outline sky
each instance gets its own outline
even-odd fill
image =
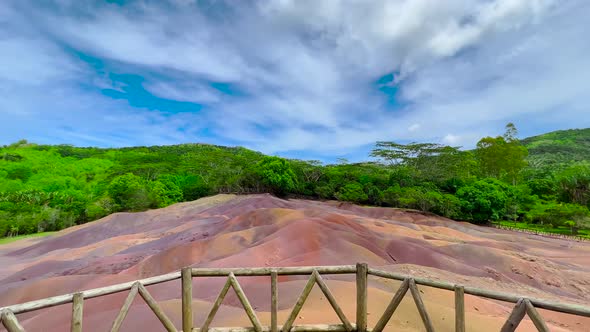
[[[354,161],[365,159],[376,141],[433,142],[472,148],[481,137],[502,134],[505,124],[513,121],[523,137],[560,129],[590,127],[590,0],[370,0],[258,0],[161,0],[155,1],[1,0],[0,5],[0,145],[23,139],[44,144],[110,147],[196,143],[242,146],[273,155],[328,161],[344,158]]]

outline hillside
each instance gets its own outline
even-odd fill
[[[564,240],[491,229],[416,212],[387,208],[370,208],[336,202],[323,202],[304,200],[284,200],[268,195],[220,195],[140,213],[116,213],[95,222],[70,228],[45,239],[28,239],[0,246],[0,306],[108,285],[171,272],[186,266],[201,267],[241,267],[335,265],[365,262],[375,267],[407,274],[542,298],[583,303],[590,297],[590,243],[574,243]],[[497,331],[512,309],[511,304],[467,296],[465,304],[468,326],[477,326],[478,331]],[[107,331],[127,294],[116,294],[84,301],[84,328],[89,331]],[[454,331],[453,293],[421,286],[425,303],[437,331]],[[69,330],[71,306],[65,305],[18,316],[26,330],[61,331]],[[199,327],[223,284],[222,277],[194,281],[195,323]],[[337,323],[337,318],[316,286],[297,320],[297,324]],[[270,295],[268,278],[239,278],[253,306],[260,314],[263,324],[268,324]],[[400,282],[380,281],[370,278],[369,323],[372,327],[389,302]],[[148,287],[175,325],[180,326],[180,294],[178,281]],[[416,309],[408,294],[385,331],[422,331],[423,327]],[[354,317],[355,282],[346,276],[329,276],[326,280],[348,317]],[[283,276],[279,280],[279,317],[283,322],[305,283],[305,278]],[[136,300],[123,326],[124,331],[149,331],[159,324],[144,303]],[[247,320],[232,291],[224,304],[212,326],[248,326]],[[551,331],[586,331],[590,319],[542,311]],[[525,318],[518,331],[536,331],[531,321]]]
[[[554,232],[572,234],[575,228],[590,228],[590,164],[572,162],[585,159],[588,153],[588,130],[558,132],[524,140],[532,167],[526,166],[527,151],[512,137],[516,129],[511,123],[504,137],[483,138],[476,151],[462,151],[457,148],[428,143],[399,144],[392,142],[378,142],[371,155],[380,157],[380,162],[344,163],[324,165],[320,162],[278,158],[240,147],[226,147],[201,144],[120,148],[88,148],[65,145],[37,145],[23,140],[0,148],[0,237],[55,231],[96,220],[112,213],[144,211],[220,193],[271,193],[277,196],[343,201],[374,206],[416,209],[453,219],[481,224],[507,220],[546,226]]]
[[[533,166],[537,166],[557,165],[574,161],[590,161],[590,128],[585,129],[577,129],[557,131],[527,138],[521,141],[529,151],[529,160]]]

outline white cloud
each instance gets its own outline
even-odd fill
[[[514,121],[524,134],[566,127],[590,125],[587,113],[590,94],[585,79],[590,73],[590,45],[585,42],[590,5],[583,1],[518,0],[380,1],[272,1],[240,2],[179,0],[170,3],[142,2],[122,6],[110,4],[82,5],[77,2],[62,2],[57,10],[36,6],[34,2],[7,7],[8,30],[0,33],[0,47],[5,51],[0,57],[4,69],[0,68],[0,112],[37,114],[38,122],[60,120],[75,130],[70,139],[93,140],[105,145],[155,144],[205,140],[198,131],[207,126],[217,143],[234,142],[269,153],[302,150],[325,154],[343,153],[380,140],[434,141],[473,146],[480,136],[498,134],[505,122]],[[146,111],[108,98],[81,86],[90,85],[98,89],[114,87],[104,72],[98,73],[63,49],[64,45],[102,59],[113,73],[145,76],[144,87],[157,97],[205,104],[206,109],[194,114],[171,114],[170,110]],[[387,96],[377,90],[377,78],[395,71],[399,105],[388,106]],[[32,131],[21,118],[12,117],[10,134],[0,134],[0,140],[12,139],[18,133],[27,138]],[[207,81],[226,82],[239,91],[239,96],[230,96],[208,86]],[[106,124],[114,116],[133,122],[129,129]],[[37,32],[24,23],[33,17]],[[67,90],[68,102],[55,100]]]
[[[218,102],[222,99],[221,93],[210,87],[193,82],[173,82],[158,81],[154,82],[150,82],[143,85],[147,90],[156,96],[163,98],[189,102],[202,103],[206,103],[208,104]]]
[[[454,145],[458,143],[460,141],[461,137],[456,135],[451,134],[447,134],[443,139],[442,141],[446,144],[450,145]]]
[[[408,131],[413,132],[415,132],[420,129],[421,125],[417,123],[415,123],[408,127]]]

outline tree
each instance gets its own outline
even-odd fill
[[[399,207],[400,206],[400,202],[401,192],[402,190],[399,184],[394,184],[396,185],[391,186],[384,190],[382,194],[383,196],[383,203],[387,206],[395,207]]]
[[[15,164],[10,166],[6,168],[7,176],[6,174],[7,179],[17,180],[16,179],[23,181],[21,182],[27,182],[29,179],[33,174],[33,172],[30,166],[22,164],[18,163],[20,164]]]
[[[531,222],[544,225],[561,226],[568,226],[567,221],[571,220],[580,225],[584,224],[588,221],[590,213],[588,208],[576,204],[564,203],[560,203],[553,201],[548,202],[540,202],[530,210],[528,217]]]
[[[569,227],[570,227],[570,234],[574,235],[574,227],[576,226],[576,222],[572,220],[568,220],[567,222],[566,220],[564,224]]]
[[[571,166],[557,174],[557,180],[559,185],[559,189],[561,193],[561,197],[564,201],[578,204],[586,206],[590,206],[590,163],[580,163]]]
[[[10,229],[9,237],[16,236],[20,235],[19,234],[19,227],[16,225],[12,225],[11,224]]]
[[[176,176],[170,175],[161,175],[157,181],[153,181],[149,182],[149,187],[151,198],[151,200],[156,207],[163,207],[179,202],[183,200],[183,193],[178,184],[178,180]]]
[[[184,200],[189,201],[195,200],[208,195],[211,194],[212,190],[209,185],[208,186],[201,176],[192,175],[188,174],[189,175],[179,176],[178,179],[178,185],[182,192],[182,196]]]
[[[517,133],[516,127],[510,122],[506,127],[506,131],[503,136],[491,137],[484,137],[477,143],[476,154],[483,175],[500,179],[505,179],[509,182],[516,184],[519,174],[527,166],[526,158],[528,154],[526,147],[522,146],[516,137]]]
[[[274,193],[278,195],[283,195],[294,190],[296,186],[296,176],[288,161],[282,158],[271,156],[266,156],[257,165],[258,171],[263,183]]]
[[[456,148],[434,143],[419,143],[401,144],[393,142],[380,141],[376,143],[376,148],[373,149],[370,156],[380,158],[391,164],[398,164],[415,165],[417,161],[422,158],[434,156],[450,152],[451,150],[456,151]]]
[[[145,209],[151,205],[149,198],[148,192],[141,178],[131,173],[127,173],[127,174],[114,178],[111,182],[108,188],[108,192],[118,206],[123,210],[137,211],[140,210]]]
[[[509,197],[507,193],[510,189],[506,184],[491,178],[475,181],[473,184],[462,187],[458,190],[456,195],[460,202],[463,215],[467,220],[471,220],[477,223],[484,223],[495,220],[499,220],[504,215]]]
[[[495,219],[528,220],[537,223],[564,225],[569,220],[581,227],[590,227],[583,205],[590,206],[590,165],[586,161],[590,145],[590,130],[575,131],[576,139],[572,140],[569,133],[544,135],[541,143],[538,138],[525,141],[536,154],[540,151],[551,160],[539,168],[533,164],[524,167],[526,152],[517,139],[518,133],[514,125],[509,124],[503,136],[483,138],[475,151],[462,151],[457,148],[433,143],[411,143],[379,142],[371,155],[387,162],[345,162],[329,165],[316,161],[290,160],[265,155],[243,148],[196,144],[108,149],[42,145],[21,142],[0,148],[0,237],[9,234],[11,226],[19,227],[19,234],[58,229],[97,219],[116,211],[140,211],[184,200],[192,200],[218,192],[247,193],[267,191],[280,195],[295,193],[326,199],[338,199],[367,204],[414,208],[453,218],[482,222]],[[488,175],[504,182],[480,178]]]
[[[355,203],[359,203],[364,202],[368,200],[368,195],[365,193],[361,184],[356,182],[346,184],[344,187],[343,187],[336,193],[336,197],[338,200],[351,202]]]
[[[460,216],[461,208],[461,203],[459,199],[455,196],[450,194],[443,194],[439,206],[436,207],[437,210],[434,212],[448,218],[456,218]]]
[[[402,165],[395,165],[391,170],[389,177],[389,185],[393,185],[393,186],[397,185],[401,187],[408,187],[418,185],[420,181],[417,177],[417,170],[411,167]]]
[[[314,160],[310,161],[296,160],[291,160],[290,162],[294,172],[297,176],[297,182],[298,186],[296,191],[301,194],[312,196],[314,195],[314,192],[317,187],[320,180],[324,175],[322,164],[320,161]]]

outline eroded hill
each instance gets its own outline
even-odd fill
[[[89,224],[67,229],[50,238],[20,241],[0,247],[0,306],[128,281],[175,271],[185,266],[212,267],[335,265],[365,262],[372,266],[419,276],[544,298],[583,303],[590,297],[590,244],[502,231],[449,220],[416,212],[385,208],[370,208],[341,203],[300,200],[284,200],[268,195],[237,196],[219,195],[161,209],[138,213],[118,213]],[[466,305],[468,326],[478,326],[477,331],[497,331],[512,308],[511,305],[468,296]],[[124,299],[125,293],[86,301],[84,313],[85,331],[101,331],[108,330]],[[18,316],[27,330],[61,331],[69,328],[70,304]],[[423,287],[424,299],[438,330],[450,331],[454,329],[452,293]],[[195,279],[194,290],[197,327],[201,324],[224,281],[220,279]],[[246,293],[268,325],[270,292],[267,277],[239,278]],[[375,324],[399,283],[372,280],[369,295],[369,324]],[[170,282],[149,288],[176,324],[180,327],[180,282]],[[315,290],[296,323],[325,323],[338,321],[319,291]],[[138,300],[134,304],[122,330],[156,331],[159,326],[147,306]],[[328,277],[328,282],[348,317],[354,317],[355,295],[353,279],[344,277]],[[306,281],[297,277],[281,277],[279,284],[281,319],[285,319]],[[419,331],[423,329],[417,312],[411,300],[405,299],[389,324],[402,331]],[[213,326],[247,326],[247,319],[233,294],[227,300]],[[590,319],[544,312],[552,331],[584,331],[590,324]],[[524,321],[522,330],[535,330],[530,321]]]

